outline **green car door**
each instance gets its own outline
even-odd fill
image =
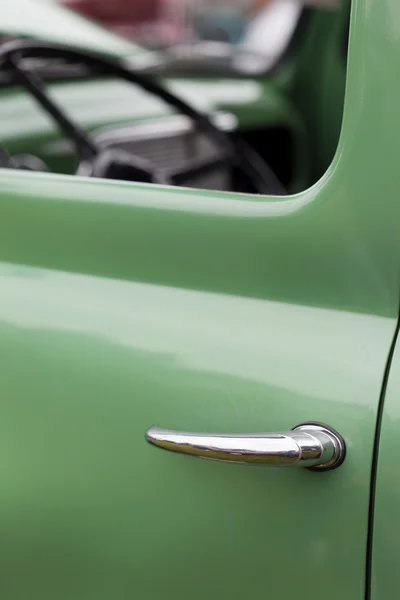
[[[293,197],[267,197],[211,192],[7,170],[0,170],[0,482],[0,587],[3,598],[52,600],[193,599],[293,598],[364,599],[369,575],[366,564],[371,476],[379,402],[398,319],[399,280],[397,136],[392,132],[398,117],[400,87],[392,80],[400,54],[398,37],[391,34],[392,22],[400,23],[400,9],[396,2],[359,1],[354,4],[344,124],[338,152],[327,174],[314,187]],[[337,470],[315,472],[304,468],[257,466],[201,460],[156,448],[145,440],[146,431],[154,425],[183,432],[237,434],[286,432],[304,422],[321,422],[341,433],[348,447],[345,462]]]

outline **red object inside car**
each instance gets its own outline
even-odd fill
[[[112,28],[125,25],[139,24],[149,21],[157,20],[160,16],[163,0],[64,0],[64,4],[74,10],[83,14]]]
[[[151,47],[164,47],[179,42],[185,34],[185,24],[166,10],[168,0],[61,0],[64,5],[74,10],[119,34]]]

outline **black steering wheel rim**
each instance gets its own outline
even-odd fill
[[[284,195],[285,190],[267,163],[250,147],[243,143],[238,136],[227,134],[215,126],[211,119],[171,92],[153,78],[129,69],[123,60],[99,55],[89,51],[71,48],[66,46],[26,40],[14,40],[0,45],[0,66],[8,66],[14,71],[16,78],[53,118],[64,134],[74,141],[80,161],[91,160],[97,156],[99,150],[93,143],[88,135],[68,117],[64,113],[48,95],[45,91],[41,81],[35,75],[24,70],[19,64],[22,59],[30,58],[41,59],[61,58],[72,63],[76,62],[88,66],[96,73],[117,77],[141,88],[159,98],[179,112],[190,118],[201,132],[214,141],[223,153],[223,159],[240,169],[251,181],[257,193],[263,194]]]

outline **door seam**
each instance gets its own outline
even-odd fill
[[[390,348],[385,368],[379,400],[378,407],[376,424],[374,436],[373,451],[371,467],[368,519],[366,554],[365,589],[365,600],[371,600],[372,571],[373,549],[374,520],[375,514],[375,508],[376,486],[379,455],[379,449],[385,399],[394,354],[400,331],[400,316],[398,316],[397,322],[393,339]]]

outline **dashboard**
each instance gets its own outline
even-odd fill
[[[139,158],[147,160],[159,170],[170,170],[185,166],[185,161],[219,156],[219,149],[206,137],[194,129],[189,118],[174,113],[160,100],[150,96],[136,87],[117,80],[88,78],[84,80],[56,82],[47,85],[50,94],[72,119],[91,135],[92,139],[103,148],[124,150]],[[295,166],[301,162],[299,158],[306,155],[304,133],[297,113],[281,93],[273,86],[253,80],[215,80],[176,80],[167,82],[169,87],[197,109],[212,116],[216,125],[228,134],[234,131],[255,148],[280,176],[279,169],[287,180],[283,182],[287,188],[293,189],[290,184],[294,181],[294,190],[304,186],[296,181]],[[71,143],[60,134],[51,119],[23,89],[12,86],[0,88],[0,110],[3,117],[0,121],[0,144],[26,168],[75,175],[78,165],[75,150]],[[215,172],[197,177],[184,185],[195,188],[230,191],[249,191],[237,181],[231,169],[222,166]],[[272,164],[278,158],[280,164]]]

